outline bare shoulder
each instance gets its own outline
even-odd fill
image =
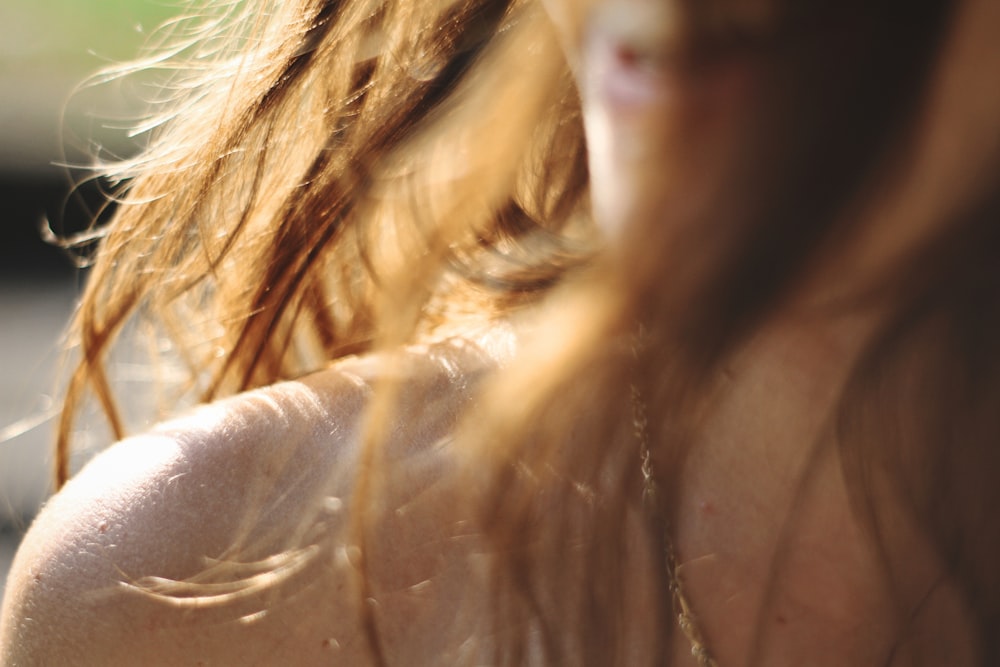
[[[448,501],[448,437],[463,403],[491,357],[447,344],[411,351],[397,357],[350,359],[324,372],[223,400],[118,444],[95,459],[48,503],[29,531],[12,568],[0,619],[0,664],[9,665],[367,664],[369,649],[360,625],[356,545],[350,543],[349,517],[368,509],[352,507],[365,411],[376,383],[388,376],[397,381],[401,397],[387,449],[391,494],[383,494],[367,556],[375,561],[370,592],[389,651],[430,654],[445,647],[431,645],[432,627],[457,609],[464,569],[455,504]]]

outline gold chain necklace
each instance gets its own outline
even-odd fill
[[[633,425],[634,433],[639,445],[641,471],[643,478],[643,504],[646,511],[651,513],[656,521],[662,528],[662,536],[664,547],[664,561],[675,614],[679,626],[691,645],[691,652],[700,667],[718,667],[706,646],[704,639],[696,623],[696,619],[692,609],[686,598],[678,572],[677,559],[671,535],[670,526],[663,515],[659,501],[657,483],[653,466],[649,438],[648,420],[645,402],[637,384],[630,384]],[[643,333],[640,327],[633,348],[633,354],[638,361],[641,348]]]

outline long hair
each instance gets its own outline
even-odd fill
[[[927,542],[941,570],[938,585],[955,587],[972,620],[976,655],[983,665],[1000,660],[998,637],[1000,530],[987,517],[1000,503],[995,482],[1000,469],[1000,377],[998,373],[1000,210],[1000,98],[990,80],[1000,58],[985,26],[1000,25],[1000,11],[986,2],[908,4],[889,1],[840,7],[795,5],[788,26],[827,24],[807,37],[789,31],[780,42],[760,114],[730,178],[692,210],[664,215],[663,199],[638,213],[617,257],[606,258],[554,305],[546,333],[484,403],[499,406],[493,420],[476,422],[469,461],[470,487],[482,488],[481,517],[498,567],[493,579],[501,664],[520,664],[539,635],[543,654],[555,664],[664,664],[676,625],[661,522],[646,524],[645,558],[626,553],[630,516],[644,516],[641,438],[636,438],[630,396],[643,395],[663,494],[659,516],[671,525],[690,447],[703,427],[727,361],[821,267],[838,266],[850,290],[821,307],[836,312],[879,310],[881,322],[853,368],[818,443],[803,443],[814,461],[831,454],[841,463],[851,501],[898,607],[897,648],[923,610],[923,602],[905,598],[902,580],[908,554],[899,550],[897,504]],[[657,602],[646,607],[651,618],[636,618],[636,576]],[[868,16],[867,38],[852,34],[844,17],[856,10]],[[748,665],[763,661],[764,607]],[[782,574],[779,550],[768,587],[778,590]],[[641,321],[648,330],[635,362],[635,331]],[[675,198],[686,195],[681,188],[660,182]],[[876,265],[864,263],[869,251],[882,257]],[[662,179],[655,171],[636,178]]]
[[[105,366],[121,330],[137,319],[166,345],[188,379],[166,403],[194,394],[201,401],[304,374],[345,355],[370,350],[377,337],[399,342],[448,320],[447,312],[485,313],[531,299],[587,254],[585,233],[563,234],[580,215],[586,172],[576,94],[554,41],[538,33],[538,12],[514,2],[343,2],[329,1],[243,3],[213,7],[174,24],[157,55],[140,65],[167,70],[166,97],[141,127],[150,132],[149,147],[133,159],[107,166],[103,178],[122,193],[110,221],[67,242],[76,247],[96,245],[87,286],[70,332],[79,349],[59,428],[56,477],[61,485],[68,475],[69,438],[84,395],[93,394],[119,439],[127,430]],[[538,53],[537,77],[521,77],[509,52],[522,48]]]
[[[891,583],[898,560],[879,498],[901,496],[971,611],[983,664],[999,660],[1000,534],[989,516],[997,498],[1000,298],[998,207],[1000,100],[990,77],[1000,64],[990,33],[1000,22],[993,0],[858,3],[872,33],[845,59],[843,17],[824,3],[793,10],[764,98],[725,191],[710,193],[679,225],[651,209],[639,211],[619,257],[594,251],[588,234],[587,175],[578,97],[552,28],[535,3],[511,1],[264,1],[234,5],[228,14],[181,23],[175,32],[172,87],[184,93],[169,102],[144,154],[107,172],[122,188],[122,202],[100,237],[90,281],[71,331],[80,348],[60,426],[58,479],[65,480],[74,416],[88,391],[96,397],[118,436],[126,433],[105,366],[122,327],[139,315],[172,341],[200,401],[298,375],[344,355],[390,345],[549,297],[535,341],[478,403],[477,428],[464,433],[468,489],[490,549],[496,662],[515,665],[535,657],[581,664],[663,663],[672,619],[670,585],[660,559],[664,530],[641,517],[643,484],[630,394],[637,389],[650,407],[651,454],[671,476],[660,480],[662,513],[669,518],[688,447],[713,393],[712,379],[729,357],[816,267],[844,250],[897,244],[906,251],[877,267],[861,266],[870,279],[848,308],[871,300],[887,312],[840,397],[829,428],[855,504]],[[628,572],[645,576],[650,618],[627,617],[636,594]],[[796,38],[795,26],[830,20],[832,26],[816,44]],[[632,521],[646,522],[637,557],[621,549]],[[884,238],[879,231],[903,228],[912,242]],[[635,342],[636,322],[644,322],[650,346]]]

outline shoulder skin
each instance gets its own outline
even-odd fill
[[[9,667],[76,665],[369,665],[369,646],[361,629],[357,545],[350,544],[349,517],[362,509],[352,507],[365,408],[371,401],[373,386],[386,377],[399,384],[400,404],[385,447],[376,454],[387,462],[377,505],[366,548],[373,605],[386,652],[428,662],[461,645],[468,635],[445,636],[433,629],[450,623],[474,603],[468,588],[460,519],[450,498],[448,438],[472,385],[485,367],[482,354],[442,343],[395,357],[346,360],[327,371],[214,403],[114,446],[96,458],[46,505],[29,531],[13,564],[0,617],[0,664]]]

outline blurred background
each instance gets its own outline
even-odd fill
[[[0,4],[0,324],[0,592],[2,596],[8,565],[21,535],[49,491],[50,453],[62,331],[84,279],[65,252],[43,241],[43,230],[49,227],[59,234],[84,229],[101,199],[96,187],[73,187],[87,172],[63,165],[87,165],[98,148],[103,154],[126,155],[135,148],[115,126],[141,112],[142,91],[137,83],[80,87],[87,78],[104,67],[135,57],[156,26],[181,11],[173,0],[3,0]]]

